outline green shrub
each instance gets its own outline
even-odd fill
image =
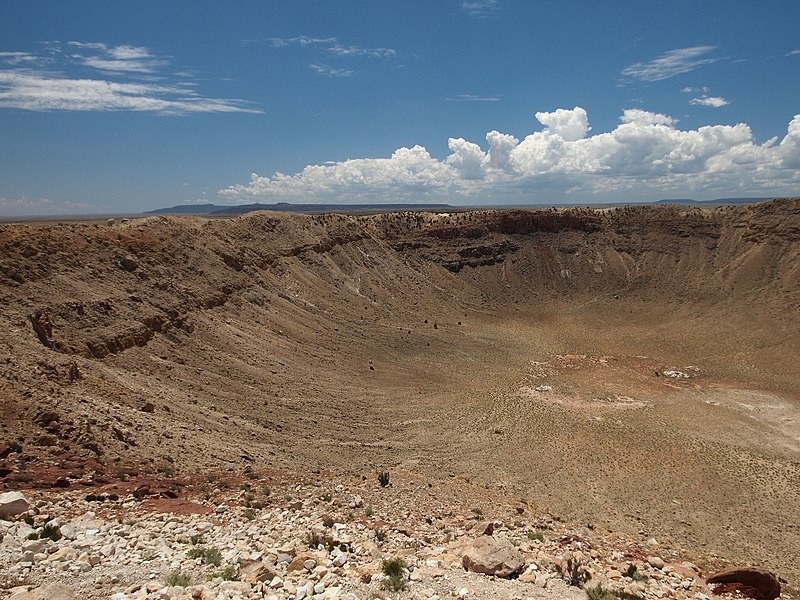
[[[587,588],[586,591],[587,598],[590,600],[618,600],[615,594],[612,592],[603,588],[599,583],[597,586],[591,588]]]
[[[171,587],[186,587],[190,584],[191,580],[189,575],[180,571],[175,571],[167,576],[166,580],[166,584]]]
[[[537,531],[530,531],[527,533],[527,537],[532,541],[539,541],[543,542],[544,541],[544,537],[542,533]]]
[[[211,579],[219,577],[225,581],[237,581],[238,577],[236,569],[233,565],[229,565],[220,571],[215,573],[211,578]]]
[[[401,557],[394,557],[396,558],[382,560],[381,569],[384,575],[388,577],[397,576],[402,576],[404,572],[408,567],[407,562]]]
[[[642,597],[635,594],[631,594],[623,591],[615,591],[604,589],[599,583],[597,586],[590,588],[586,588],[586,592],[588,600],[642,600]]]
[[[216,566],[220,566],[222,558],[221,553],[217,548],[210,547],[212,548],[200,547],[199,546],[189,550],[186,555],[192,559],[202,558],[203,564]]]
[[[407,562],[401,557],[397,557],[390,559],[383,559],[381,569],[385,577],[382,582],[383,587],[390,591],[400,591],[406,589],[407,583],[404,574],[408,566]]]
[[[378,480],[381,487],[387,487],[389,484],[390,480],[390,476],[388,471],[383,471],[378,473]]]

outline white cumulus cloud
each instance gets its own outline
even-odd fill
[[[676,120],[668,115],[636,109],[625,109],[616,128],[592,135],[587,112],[582,107],[535,113],[542,127],[520,140],[509,134],[493,131],[486,134],[487,147],[459,137],[448,140],[449,155],[442,159],[433,158],[424,147],[400,148],[389,158],[354,159],[322,165],[311,165],[292,175],[278,173],[270,177],[252,174],[249,182],[230,186],[218,192],[224,197],[237,202],[276,201],[381,202],[402,199],[408,201],[445,200],[456,202],[484,203],[538,199],[556,201],[650,199],[661,194],[702,195],[774,195],[797,194],[800,187],[800,114],[792,119],[782,140],[773,139],[757,145],[749,125],[709,125],[687,130],[678,129]]]
[[[692,105],[704,106],[709,107],[718,108],[729,104],[729,101],[724,98],[720,97],[716,97],[705,95],[698,97],[693,98],[688,102]]]

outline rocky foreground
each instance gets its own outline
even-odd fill
[[[359,477],[323,472],[302,477],[283,472],[256,473],[249,469],[240,477],[209,475],[201,478],[128,481],[89,487],[91,477],[60,491],[23,490],[0,494],[0,598],[19,600],[46,599],[266,599],[459,598],[591,598],[595,600],[667,598],[706,600],[723,590],[771,600],[781,593],[780,583],[770,572],[759,569],[722,571],[714,581],[724,583],[715,590],[706,582],[710,574],[730,566],[723,558],[705,556],[662,545],[642,530],[639,540],[626,540],[612,532],[566,524],[523,501],[456,477],[433,480],[405,471]]]

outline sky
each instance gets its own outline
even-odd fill
[[[557,0],[268,0],[74,1],[4,0],[0,5],[0,216],[132,213],[181,204],[445,202],[456,205],[505,205],[652,201],[664,198],[772,197],[800,194],[800,0]]]

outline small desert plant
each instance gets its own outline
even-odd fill
[[[617,600],[616,595],[612,592],[603,588],[599,583],[597,586],[591,588],[587,588],[586,591],[587,598],[590,600]]]
[[[567,553],[564,560],[566,566],[557,565],[557,569],[562,577],[570,586],[581,587],[592,577],[580,561],[574,558],[571,553]]]
[[[47,524],[39,530],[28,534],[27,540],[50,539],[55,542],[60,540],[62,536],[59,530],[59,528],[49,524]]]
[[[262,492],[265,497],[266,497],[270,496],[271,492],[271,488],[269,486],[265,485],[262,488]]]
[[[378,473],[378,480],[381,487],[387,487],[389,484],[390,480],[390,476],[388,471],[383,471]]]
[[[532,541],[544,541],[544,537],[542,533],[537,531],[530,531],[527,533],[527,537]]]
[[[211,579],[219,577],[225,581],[237,581],[238,577],[236,569],[233,565],[229,565],[225,567],[225,568],[218,572],[214,573]]]
[[[408,566],[407,562],[401,557],[397,557],[390,559],[383,559],[381,569],[385,577],[382,583],[383,587],[390,591],[400,591],[406,588],[407,583],[405,578],[404,573]]]
[[[368,517],[372,517],[374,515],[374,511],[372,506],[367,506],[364,511],[366,516]]]
[[[192,545],[198,545],[203,543],[203,538],[202,534],[192,534],[189,539]]]
[[[614,591],[603,588],[599,583],[597,586],[585,589],[588,600],[642,600],[641,596],[622,591]]]
[[[306,541],[310,549],[316,549],[324,543],[324,538],[315,532],[309,531],[306,537]]]
[[[190,584],[191,580],[189,575],[180,571],[174,571],[168,575],[166,579],[166,584],[171,587],[186,587]]]
[[[645,575],[639,573],[636,565],[631,564],[626,570],[623,575],[632,579],[635,581],[644,582],[648,582],[649,578]]]
[[[387,534],[385,530],[383,529],[376,529],[375,532],[375,537],[378,542],[384,542],[387,538]]]
[[[217,548],[210,547],[212,548],[200,547],[199,546],[189,550],[187,556],[192,559],[201,558],[204,564],[216,566],[220,566],[222,558],[221,553]]]
[[[50,524],[46,524],[39,533],[39,539],[49,539],[55,542],[59,541],[63,537],[58,527]]]
[[[8,444],[8,446],[11,452],[19,454],[22,453],[22,447],[20,443],[16,441],[13,441]]]
[[[335,521],[334,521],[333,517],[327,515],[323,517],[322,522],[324,527],[329,528],[333,527]]]

